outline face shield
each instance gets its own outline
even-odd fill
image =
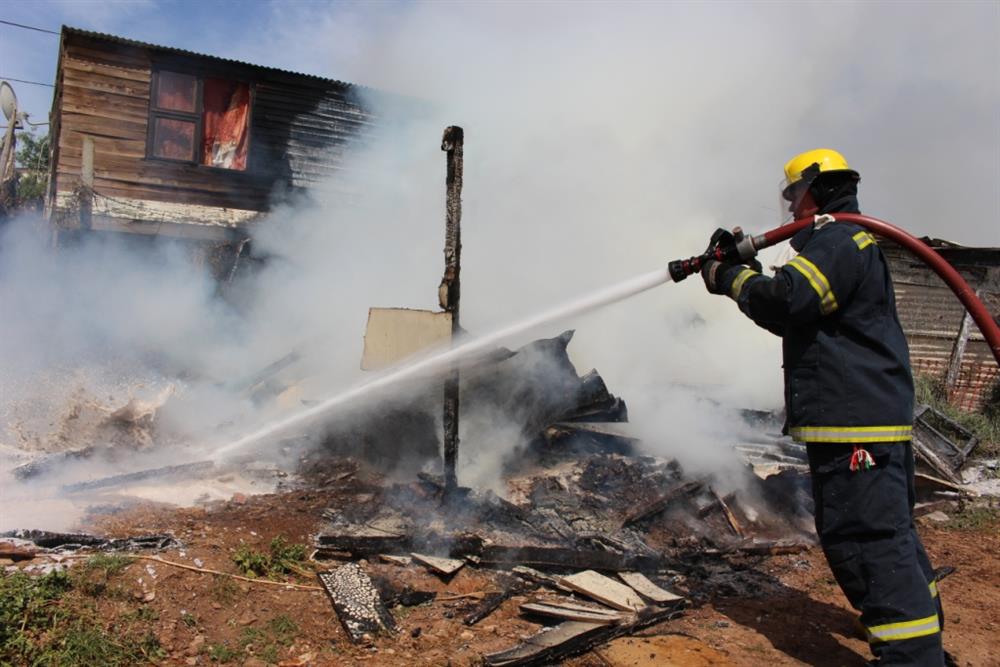
[[[779,209],[782,213],[780,224],[784,225],[793,221],[796,217],[795,213],[798,209],[813,183],[820,173],[819,165],[815,163],[805,169],[796,179],[792,180],[786,177],[779,184]]]

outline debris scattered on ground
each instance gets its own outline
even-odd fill
[[[382,602],[377,589],[371,579],[357,563],[348,563],[331,571],[318,573],[318,577],[327,593],[340,621],[351,640],[355,643],[365,642],[368,636],[385,632],[392,633],[397,631],[394,619]]]

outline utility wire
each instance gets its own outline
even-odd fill
[[[58,32],[36,27],[17,23],[4,20],[0,20],[0,24],[2,24],[20,28],[30,30],[56,35],[61,34]]]
[[[40,82],[24,80],[0,75],[0,79],[22,83],[40,86],[51,87],[56,87],[52,84],[49,84]]]

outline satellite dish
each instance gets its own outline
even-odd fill
[[[17,99],[13,89],[6,81],[0,81],[0,107],[7,121],[12,121],[17,110]]]

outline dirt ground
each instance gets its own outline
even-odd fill
[[[167,654],[160,664],[174,665],[243,664],[257,667],[276,662],[281,665],[474,665],[483,654],[506,649],[540,628],[520,616],[516,607],[525,599],[516,597],[475,626],[467,627],[460,620],[476,599],[468,596],[493,588],[491,573],[466,567],[447,582],[419,567],[370,562],[364,565],[368,571],[421,590],[438,591],[438,599],[428,604],[393,609],[401,632],[392,637],[376,638],[370,647],[351,645],[323,592],[244,582],[138,560],[119,576],[132,595],[99,600],[100,614],[112,628],[118,618],[136,619],[136,608],[146,607],[145,618]],[[646,665],[862,665],[869,655],[854,613],[845,602],[826,567],[821,552],[814,548],[804,553],[772,557],[752,564],[766,594],[754,598],[721,596],[693,603],[680,618],[648,628],[634,636],[620,638],[564,663],[577,667],[620,667]],[[180,509],[145,505],[93,519],[88,529],[114,537],[169,531],[184,545],[159,554],[165,560],[235,573],[232,555],[242,544],[265,551],[275,535],[306,544],[319,525],[321,510],[338,502],[334,493],[297,491],[218,502],[204,507]],[[1000,665],[997,636],[1000,625],[1000,521],[995,510],[965,524],[924,525],[921,531],[935,566],[952,565],[958,570],[940,584],[947,617],[945,645],[961,665],[979,666]],[[293,620],[295,632],[278,642],[267,631],[280,618]],[[233,649],[238,655],[213,652],[212,647]],[[315,586],[316,580],[297,576],[296,582]],[[258,637],[257,646],[247,636]]]

